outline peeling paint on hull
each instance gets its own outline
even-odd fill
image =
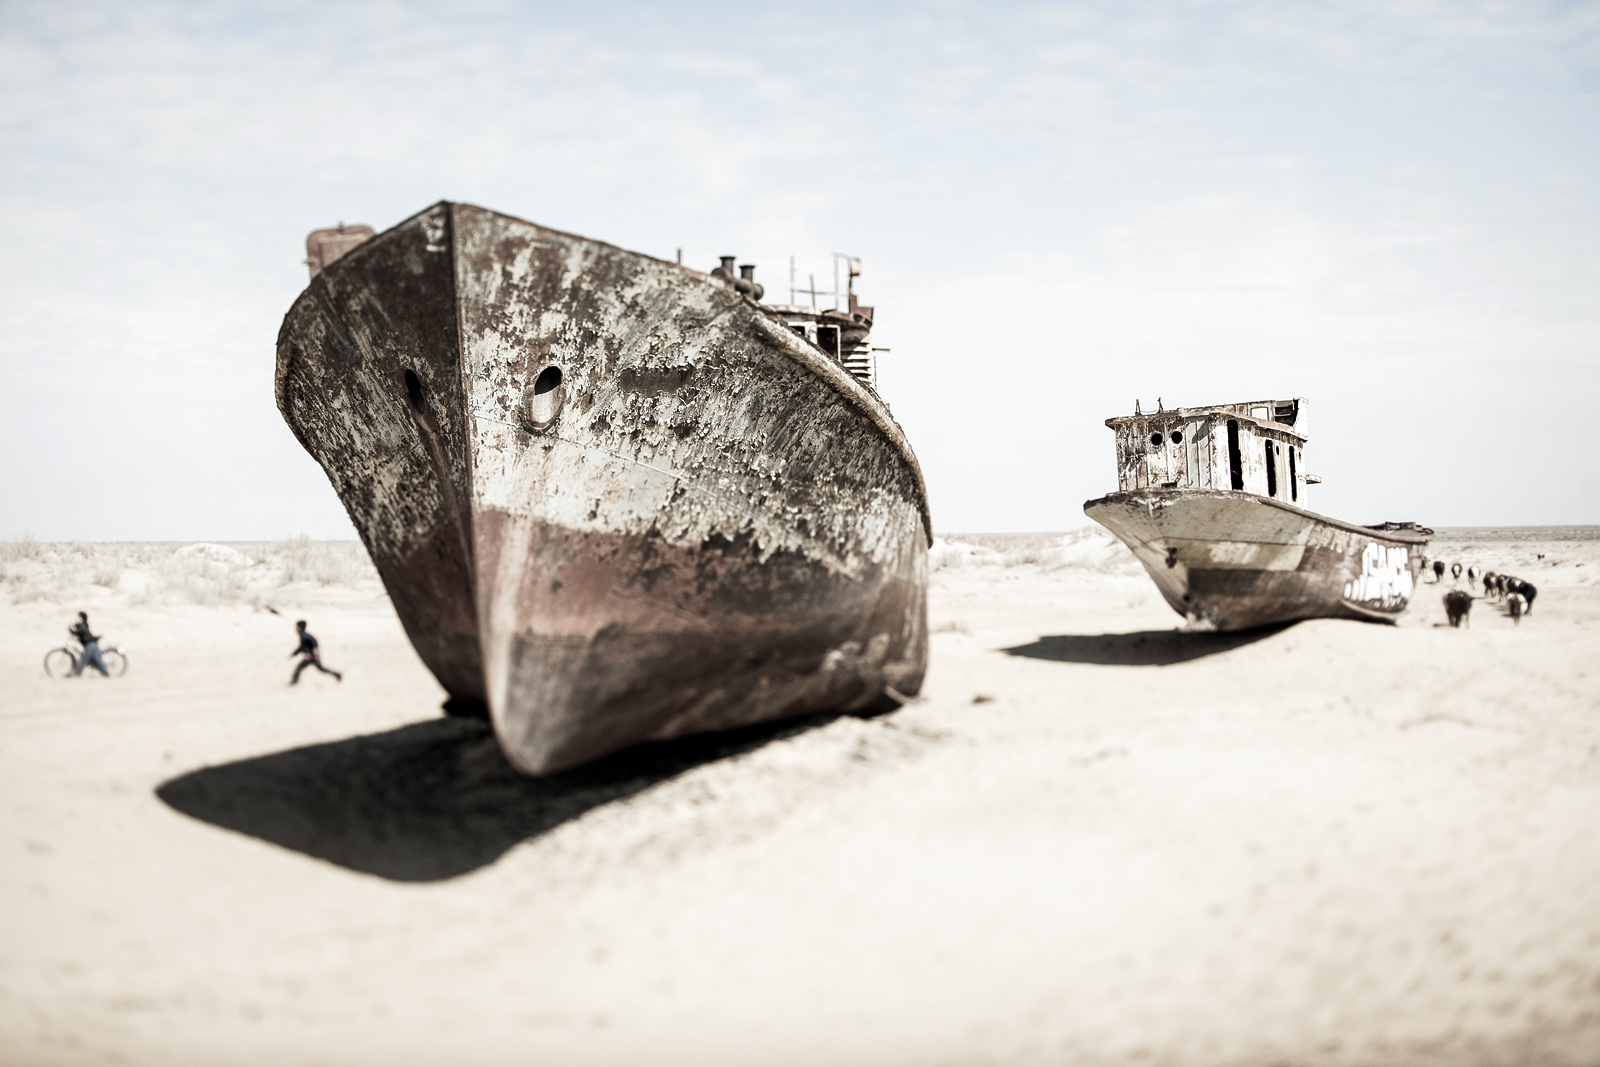
[[[441,203],[358,247],[322,271],[288,313],[279,340],[277,401],[294,433],[329,474],[374,560],[419,655],[454,697],[485,702],[507,757],[528,774],[559,770],[635,743],[835,708],[850,710],[919,690],[926,667],[928,510],[920,470],[902,434],[877,396],[751,301],[695,271],[466,205]]]
[[[1270,498],[1235,491],[1190,489],[1138,489],[1119,492],[1085,503],[1085,512],[1129,545],[1167,601],[1192,629],[1230,631],[1317,617],[1335,617],[1392,623],[1407,609],[1421,565],[1421,551],[1430,539],[1430,533],[1405,530],[1377,530],[1340,522]]]

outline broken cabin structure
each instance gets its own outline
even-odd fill
[[[1137,401],[1134,415],[1105,420],[1116,436],[1119,489],[1217,489],[1242,491],[1299,505],[1307,485],[1321,480],[1305,476],[1303,450],[1307,440],[1305,398],[1267,400],[1140,413]]]

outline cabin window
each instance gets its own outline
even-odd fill
[[[835,326],[817,326],[817,345],[836,360],[840,360],[840,329]]]
[[[1183,435],[1181,431],[1173,431],[1170,436],[1171,443],[1175,445],[1183,443]]]
[[[1296,450],[1292,445],[1289,451],[1289,467],[1291,496],[1292,500],[1298,501],[1298,480],[1296,456]]]
[[[1267,488],[1269,497],[1277,497],[1277,474],[1273,443],[1269,440],[1265,443],[1266,459]]]
[[[1232,490],[1240,490],[1244,489],[1243,468],[1243,459],[1240,447],[1239,425],[1237,420],[1231,419],[1227,421],[1228,454],[1229,458],[1230,486]]]
[[[1152,447],[1160,447],[1162,443],[1162,436],[1159,432],[1151,434],[1150,443]]]

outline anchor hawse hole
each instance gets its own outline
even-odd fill
[[[562,372],[558,366],[550,365],[542,370],[531,387],[524,392],[520,406],[523,424],[531,431],[539,431],[548,428],[559,414],[564,396],[562,385]]]

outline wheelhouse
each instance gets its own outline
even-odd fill
[[[1303,451],[1306,440],[1306,399],[1298,398],[1285,401],[1267,400],[1141,413],[1136,402],[1135,415],[1108,419],[1105,424],[1115,431],[1119,490],[1196,488],[1241,491],[1303,506],[1306,482]]]

